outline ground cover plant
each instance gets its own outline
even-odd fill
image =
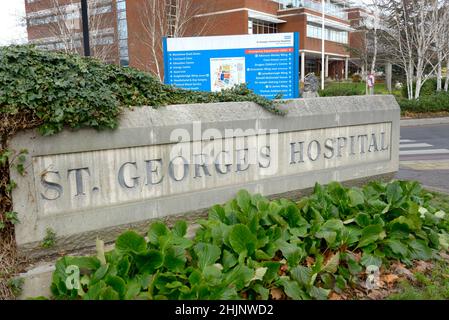
[[[13,297],[13,292],[8,285],[10,276],[16,271],[18,260],[15,250],[14,225],[18,223],[17,216],[12,210],[11,191],[17,186],[9,178],[10,169],[24,173],[23,158],[26,154],[26,149],[14,152],[8,149],[8,141],[13,135],[22,130],[36,128],[44,135],[54,134],[65,128],[77,129],[84,127],[99,129],[114,129],[118,124],[120,113],[126,108],[145,105],[155,108],[171,104],[210,103],[215,102],[252,101],[269,111],[278,114],[282,114],[274,102],[257,95],[243,85],[219,93],[195,92],[178,89],[161,83],[148,73],[103,63],[94,59],[79,56],[38,50],[32,46],[0,47],[0,260],[0,299]]]
[[[401,280],[397,291],[388,297],[389,300],[449,300],[449,266],[447,261],[442,261],[440,260],[435,263],[427,265],[416,270],[413,275],[406,279]]]
[[[179,220],[171,229],[161,222],[151,224],[145,238],[133,231],[128,231],[119,236],[114,250],[104,253],[100,246],[96,257],[64,257],[57,261],[51,289],[55,299],[326,299],[331,295],[366,283],[367,270],[387,268],[393,260],[411,266],[415,260],[431,260],[437,257],[439,252],[449,250],[449,219],[446,213],[430,204],[431,194],[425,192],[417,182],[394,181],[390,183],[371,182],[362,188],[346,188],[335,182],[326,186],[316,185],[313,194],[295,203],[285,199],[270,201],[259,195],[252,195],[242,189],[236,197],[225,204],[212,207],[207,218],[198,222],[201,226],[193,239],[186,238],[187,223]],[[80,271],[80,287],[66,286],[73,280],[67,270],[74,267]]]

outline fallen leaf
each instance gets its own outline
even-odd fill
[[[307,267],[309,267],[309,268],[315,263],[315,259],[312,257],[308,256],[306,259]]]
[[[404,267],[404,265],[400,263],[396,263],[398,264],[394,264],[391,269],[394,273],[400,276],[404,276],[409,280],[415,281],[415,277],[411,271]]]
[[[433,263],[424,261],[417,261],[413,270],[414,272],[425,273],[433,268]]]
[[[440,252],[440,255],[443,259],[448,260],[449,260],[449,254],[448,254],[444,252]]]
[[[275,300],[283,300],[285,296],[284,291],[279,288],[272,288],[270,291],[270,293],[271,297]]]
[[[384,282],[386,282],[386,284],[390,286],[400,278],[397,275],[393,274],[386,274],[388,275],[384,275],[381,277]]]
[[[338,294],[335,292],[331,292],[330,297],[329,295],[329,300],[343,300],[342,296]]]
[[[362,255],[362,253],[360,252],[356,253],[353,253],[354,257],[356,262],[360,262]]]

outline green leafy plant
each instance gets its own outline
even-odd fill
[[[408,112],[419,113],[442,112],[449,112],[449,92],[439,92],[429,95],[422,95],[419,99],[409,100],[405,98],[398,99],[398,102],[401,108],[401,113]]]
[[[14,296],[19,297],[22,292],[23,287],[24,283],[24,279],[23,278],[15,277],[17,278],[13,278],[8,281],[8,285],[12,291],[14,295]]]
[[[49,228],[46,229],[46,234],[41,244],[42,247],[45,248],[51,248],[55,246],[56,242],[56,234],[53,229]]]
[[[415,182],[394,181],[388,184],[373,182],[362,188],[346,188],[335,182],[324,187],[317,184],[312,195],[302,199],[297,203],[285,199],[270,201],[258,194],[252,195],[241,189],[236,197],[225,204],[212,207],[207,218],[199,221],[201,227],[193,239],[186,238],[187,223],[179,220],[171,230],[164,223],[156,222],[150,225],[146,239],[132,230],[124,233],[116,240],[115,250],[104,254],[105,260],[95,257],[64,257],[57,262],[51,289],[55,298],[60,299],[264,299],[275,298],[280,291],[289,299],[326,299],[332,290],[338,292],[350,286],[357,285],[367,266],[381,267],[390,260],[398,260],[410,265],[413,260],[428,260],[433,258],[438,250],[448,250],[449,225],[446,213],[429,205],[430,196]],[[67,277],[65,270],[70,265],[77,265],[82,272],[81,289],[68,290],[65,284]]]

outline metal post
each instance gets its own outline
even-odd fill
[[[83,35],[84,51],[84,55],[86,56],[90,56],[91,54],[90,52],[89,29],[88,7],[87,0],[81,0],[82,21],[83,28]]]
[[[305,62],[306,64],[305,57],[305,53],[303,50],[301,53],[301,82],[304,82],[305,78]]]
[[[322,30],[321,34],[322,40],[322,49],[321,47],[322,55],[322,59],[321,78],[321,89],[324,90],[324,86],[325,68],[325,0],[322,0]]]
[[[345,80],[348,80],[349,74],[349,59],[347,56],[345,59]]]

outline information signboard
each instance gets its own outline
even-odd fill
[[[164,38],[164,53],[165,83],[173,85],[180,88],[198,91],[206,91],[217,92],[245,82],[256,93],[270,99],[274,98],[280,94],[286,99],[299,97],[299,33],[278,33],[274,34],[267,34],[223,36],[175,38]]]

